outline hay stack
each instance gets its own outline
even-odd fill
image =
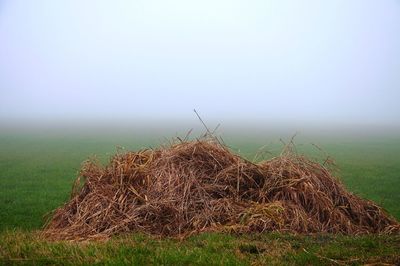
[[[286,231],[300,233],[315,233],[319,232],[353,234],[399,232],[400,224],[372,202],[360,198],[346,191],[342,184],[322,165],[291,152],[285,152],[280,156],[268,161],[255,164],[232,153],[213,137],[189,142],[183,141],[156,150],[148,149],[136,152],[118,153],[112,158],[109,165],[104,167],[93,161],[88,161],[84,163],[69,202],[55,211],[44,229],[45,236],[51,239],[78,240],[107,237],[118,233],[139,231],[162,236],[180,236],[208,230],[226,230],[238,232]],[[83,187],[80,184],[80,178],[84,179]]]

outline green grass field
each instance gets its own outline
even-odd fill
[[[180,241],[175,239],[166,239],[162,240],[138,234],[118,237],[106,243],[75,244],[71,243],[48,243],[35,232],[43,226],[44,215],[68,200],[71,186],[82,161],[95,154],[104,163],[115,151],[117,146],[123,146],[127,149],[135,149],[157,145],[163,142],[162,138],[149,135],[145,137],[141,136],[74,136],[25,134],[2,134],[0,140],[0,264],[91,264],[100,262],[110,264],[233,264],[323,264],[357,264],[383,262],[395,264],[400,262],[400,236],[363,236],[357,237],[335,236],[295,236],[272,233],[267,234],[239,236],[219,234],[204,234]],[[382,206],[393,216],[400,220],[400,138],[393,137],[341,138],[321,138],[315,141],[326,153],[335,158],[339,170],[338,174],[348,189],[362,197],[373,200]],[[273,154],[267,154],[266,158],[278,154],[281,147],[278,138],[252,138],[233,137],[224,139],[227,144],[247,158],[253,158],[259,147],[269,144],[266,148]],[[313,147],[308,140],[299,138],[298,151],[321,159],[322,153]]]

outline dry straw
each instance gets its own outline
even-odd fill
[[[347,191],[325,166],[297,154],[287,147],[281,155],[275,158],[255,164],[233,153],[217,139],[209,136],[195,141],[180,140],[158,149],[148,149],[135,152],[118,153],[112,157],[108,166],[102,166],[94,161],[88,161],[83,164],[80,174],[73,188],[70,201],[63,206],[54,211],[43,232],[47,238],[57,240],[82,240],[102,238],[125,232],[142,232],[164,236],[184,236],[203,231],[261,232],[268,231],[281,231],[299,233],[337,233],[350,234],[381,233],[385,234],[398,233],[400,229],[399,223],[373,202],[359,198]]]

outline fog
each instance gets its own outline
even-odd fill
[[[162,127],[183,131],[201,125],[193,111],[194,107],[212,128],[221,123],[223,129],[234,128],[246,131],[256,128],[282,128],[289,132],[323,127],[325,131],[355,128],[360,132],[399,129],[400,120],[400,2],[395,0],[278,1],[185,1],[181,0],[161,1],[26,1],[0,1],[0,118],[3,128],[45,127],[64,128],[71,126],[114,128],[146,127],[155,130]]]

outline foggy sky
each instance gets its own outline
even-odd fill
[[[220,121],[281,121],[303,123],[350,123],[392,125],[400,125],[400,4],[399,0],[271,1],[204,0],[200,1],[175,0],[99,1],[36,1],[10,0],[0,2],[0,119],[6,121],[17,120],[78,120],[191,119],[195,107],[205,118]]]

